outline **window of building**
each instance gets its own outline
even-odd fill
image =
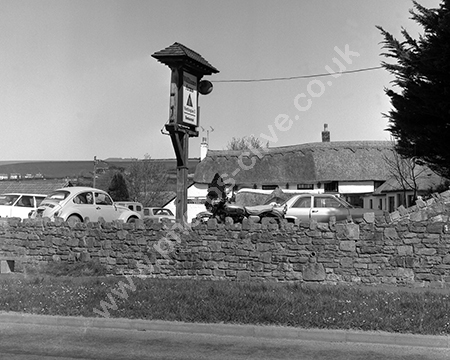
[[[406,205],[404,200],[405,198],[403,194],[397,194],[397,206],[404,205]]]
[[[369,202],[369,208],[372,209],[373,209],[373,199],[370,199]]]
[[[338,182],[336,181],[331,181],[333,182],[325,183],[324,184],[324,190],[327,192],[338,192]]]
[[[297,189],[300,190],[313,190],[314,188],[314,184],[297,184]]]
[[[279,185],[262,185],[262,190],[275,190],[278,186]]]
[[[395,209],[395,197],[393,196],[389,196],[388,199],[388,210],[389,212],[393,212]]]

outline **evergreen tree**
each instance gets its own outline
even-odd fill
[[[413,1],[414,8],[410,10],[411,18],[424,28],[424,34],[417,39],[413,39],[405,29],[401,31],[404,41],[399,41],[381,27],[377,26],[384,37],[383,48],[388,51],[381,55],[396,59],[396,65],[382,62],[382,66],[395,76],[393,84],[399,88],[398,93],[391,89],[385,89],[393,107],[386,116],[389,120],[388,129],[396,140],[396,149],[402,156],[413,159],[419,164],[425,164],[443,177],[450,178],[450,147],[447,143],[450,139],[450,0],[443,0],[438,9],[428,9]]]
[[[111,181],[108,191],[114,201],[125,201],[129,200],[129,193],[127,187],[126,181],[122,173],[120,172],[116,172],[112,178]]]

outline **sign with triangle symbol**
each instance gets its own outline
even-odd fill
[[[183,100],[184,104],[183,108],[182,123],[195,127],[198,126],[197,105],[197,77],[184,71],[183,76]]]
[[[188,96],[187,103],[186,105],[190,107],[193,107],[192,98],[191,100],[191,95],[189,94]]]

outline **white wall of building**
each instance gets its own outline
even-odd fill
[[[356,181],[342,182],[340,181],[338,185],[338,192],[342,194],[358,194],[371,193],[375,190],[373,181],[362,181],[360,182]]]

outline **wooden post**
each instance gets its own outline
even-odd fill
[[[189,138],[188,134],[185,133],[181,135],[182,150],[183,164],[177,166],[177,184],[176,217],[176,221],[184,226],[187,222],[187,196],[188,174],[188,150]]]

